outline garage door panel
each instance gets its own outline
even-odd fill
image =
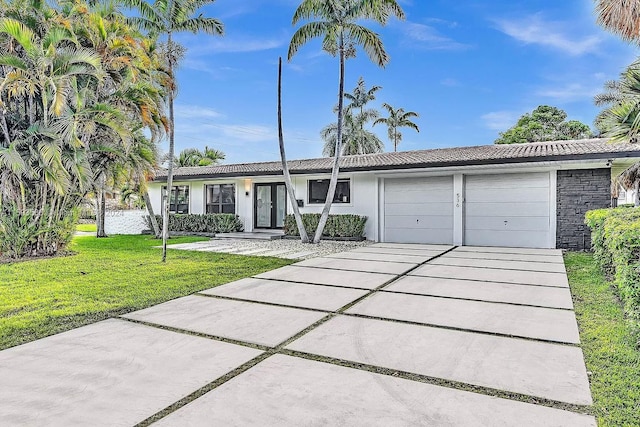
[[[510,190],[495,188],[483,188],[473,189],[467,188],[465,199],[467,203],[484,202],[503,202],[507,201],[511,203],[514,202],[548,202],[549,196],[549,191],[548,186],[544,188],[522,188]]]
[[[414,191],[402,191],[386,188],[385,201],[386,204],[394,204],[411,202],[412,203],[433,203],[447,201],[453,204],[452,186],[448,189],[431,189],[425,188]]]
[[[453,230],[453,217],[445,215],[441,216],[414,216],[408,215],[406,216],[387,216],[386,219],[385,226],[389,228],[425,229],[442,229]]]
[[[406,203],[390,204],[386,206],[385,213],[387,216],[420,215],[432,216],[445,215],[453,215],[453,203],[447,202],[445,203],[431,203],[427,204],[413,203]]]
[[[416,243],[451,244],[453,240],[453,176],[433,177],[386,179],[384,186],[385,190],[384,203],[384,241],[399,243]]]
[[[493,175],[479,175],[467,176],[466,179],[467,188],[474,190],[478,188],[487,188],[488,185],[490,188],[513,189],[521,188],[525,185],[531,188],[544,188],[548,187],[549,179],[548,173],[531,173],[529,174],[515,174]]]
[[[466,225],[467,230],[508,231],[526,231],[547,232],[549,228],[549,217],[530,217],[476,217],[468,218]]]
[[[547,248],[550,244],[550,177],[548,173],[485,175],[465,176],[465,208],[464,245]]]
[[[385,241],[391,243],[422,243],[429,242],[433,244],[452,244],[452,230],[420,229],[398,229],[385,227]]]
[[[449,175],[444,177],[415,178],[389,179],[385,181],[385,187],[397,191],[417,191],[427,186],[432,189],[436,190],[449,189],[452,185],[453,179]]]
[[[465,208],[467,217],[483,217],[500,216],[518,217],[522,216],[527,217],[549,216],[549,207],[548,202],[542,203],[524,202],[526,203],[511,203],[507,204],[503,203],[479,203],[467,204]]]
[[[472,246],[492,246],[515,247],[524,247],[543,248],[548,247],[548,233],[532,233],[528,231],[506,231],[484,230],[476,230],[466,236],[465,245]]]

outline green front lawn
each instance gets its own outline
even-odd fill
[[[76,230],[80,232],[95,232],[97,231],[97,227],[96,224],[79,224],[76,226]]]
[[[0,265],[0,350],[66,330],[146,307],[192,293],[289,264],[288,260],[199,252],[170,250],[167,264],[161,263],[161,249],[152,248],[161,244],[149,236],[118,236],[102,239],[87,236],[75,238],[70,247],[77,255],[48,259],[27,261]],[[188,237],[171,239],[170,243],[187,243],[206,239]]]
[[[594,409],[600,426],[622,427],[640,425],[640,352],[636,347],[636,342],[630,328],[625,322],[622,308],[611,286],[604,278],[591,254],[579,253],[567,253],[565,259],[576,312],[587,370],[591,373],[590,378],[591,388],[594,400]]]

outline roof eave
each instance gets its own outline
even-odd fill
[[[525,163],[560,162],[578,160],[592,160],[622,158],[640,158],[640,151],[624,151],[620,152],[595,153],[543,156],[533,156],[502,159],[484,159],[438,162],[418,163],[395,165],[385,165],[354,167],[340,167],[341,172],[381,171],[390,170],[404,170],[470,166],[487,165],[495,165]],[[282,170],[277,171],[252,171],[233,173],[182,175],[174,175],[174,180],[189,180],[231,178],[242,178],[260,176],[282,176]],[[291,175],[316,174],[330,173],[330,167],[320,169],[312,169],[290,170]],[[166,182],[167,176],[154,178],[153,182]]]

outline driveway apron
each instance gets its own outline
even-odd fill
[[[185,426],[289,426],[312,425],[405,426],[597,426],[589,412],[592,402],[572,301],[560,250],[438,246],[379,243],[344,253],[315,258],[148,308],[0,352],[0,425]]]

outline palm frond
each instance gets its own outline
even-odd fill
[[[293,34],[289,47],[288,54],[288,60],[290,61],[300,48],[311,40],[317,38],[325,36],[330,28],[331,27],[329,23],[325,21],[309,22],[301,27]]]

